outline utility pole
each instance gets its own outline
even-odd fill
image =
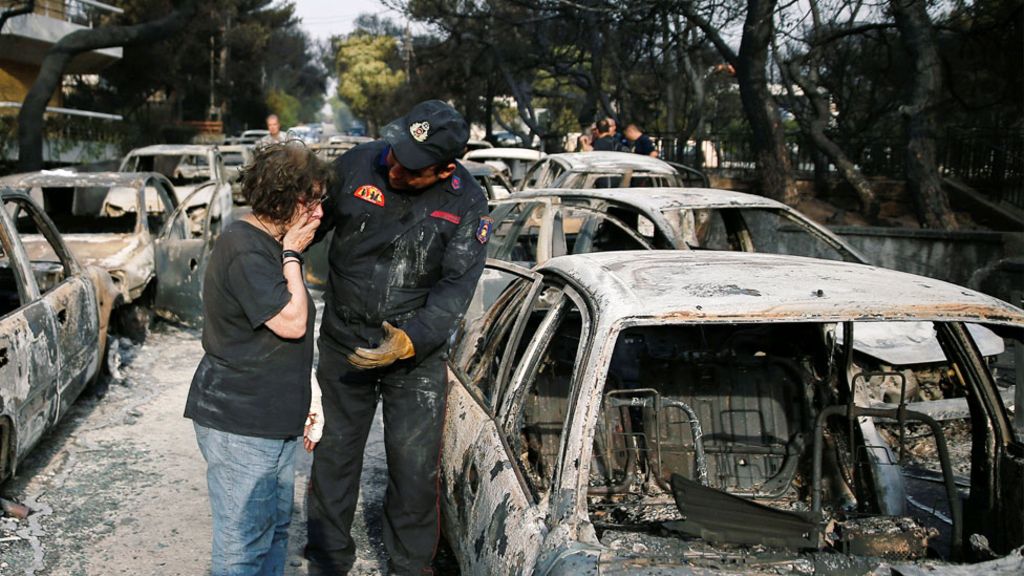
[[[215,77],[215,37],[211,34],[209,41],[210,49],[209,83],[209,99],[208,120],[216,120],[215,93],[214,87]]]

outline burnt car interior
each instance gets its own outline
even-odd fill
[[[40,293],[45,294],[63,282],[70,273],[67,263],[63,261],[54,248],[54,239],[43,235],[44,242],[38,246],[39,250],[32,252],[29,256],[32,271]],[[19,288],[19,283],[11,264],[10,255],[12,248],[4,242],[0,247],[0,317],[18,308],[23,304]],[[40,215],[21,198],[8,198],[4,204],[4,209],[20,223],[29,221],[33,230],[46,230]]]
[[[725,546],[752,545],[799,550],[831,549],[852,554],[901,559],[932,557],[961,560],[972,557],[963,544],[970,534],[982,534],[1005,552],[1010,545],[1020,545],[1020,529],[1007,541],[992,531],[980,510],[991,509],[992,461],[1000,456],[991,448],[992,426],[977,406],[971,409],[978,416],[960,430],[970,448],[952,458],[946,436],[948,428],[907,408],[905,396],[897,409],[884,410],[862,407],[860,390],[851,396],[848,381],[861,388],[883,374],[855,372],[851,351],[838,343],[830,325],[801,324],[666,326],[633,327],[620,332],[609,366],[590,467],[588,503],[591,520],[600,533],[643,532]],[[557,400],[537,403],[540,414],[526,420],[557,420],[565,409]],[[886,422],[888,442],[879,439],[867,415]],[[962,362],[952,361],[959,387],[969,389]],[[541,450],[536,457],[543,462],[556,455]],[[908,455],[911,442],[920,449],[916,457]]]
[[[46,187],[34,189],[32,195],[38,195],[45,210],[61,234],[131,234],[135,232],[138,218],[138,190],[131,188],[122,188],[103,186],[78,186],[74,187]],[[155,233],[163,226],[170,207],[168,202],[155,187],[150,186],[145,189],[147,229]],[[15,215],[19,232],[25,234],[36,234],[38,229],[26,214]]]
[[[927,559],[980,560],[1021,545],[1024,535],[1017,519],[1024,462],[1021,446],[999,430],[1006,417],[998,399],[987,398],[979,381],[991,377],[984,362],[974,362],[964,347],[970,340],[963,325],[936,324],[937,334],[951,366],[949,375],[971,400],[972,419],[966,423],[941,424],[914,410],[904,389],[894,409],[870,408],[862,389],[891,374],[869,372],[853,361],[854,351],[836,338],[836,324],[809,323],[631,327],[620,333],[609,364],[589,468],[587,504],[590,521],[605,544],[626,534],[670,541],[721,559],[741,548],[807,553],[834,552],[899,560]],[[580,343],[587,326],[577,304],[555,287],[547,287],[532,308],[509,364],[524,384],[511,409],[509,446],[535,499],[543,499],[558,472],[563,429],[572,425],[573,380],[588,349]],[[512,284],[489,311],[485,322],[496,322],[466,364],[470,380],[492,407],[501,401],[502,352],[514,333],[515,315],[500,312],[526,294],[526,283]],[[518,365],[535,334],[547,334],[532,365]],[[560,470],[587,469],[564,455]],[[950,449],[951,434],[959,435],[960,449]],[[841,326],[852,335],[853,322]]]
[[[157,172],[167,177],[176,186],[199,184],[208,181],[212,178],[208,159],[204,155],[188,154],[159,154],[155,155],[138,155],[132,156],[126,171],[133,172]]]

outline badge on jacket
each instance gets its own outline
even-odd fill
[[[354,192],[354,196],[361,199],[381,207],[385,206],[385,199],[383,194],[379,188],[371,185],[362,185]]]
[[[494,220],[487,216],[485,216],[480,218],[479,224],[476,233],[476,239],[482,244],[486,244],[490,237]]]

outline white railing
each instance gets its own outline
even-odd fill
[[[34,14],[66,21],[83,26],[92,27],[101,16],[112,14],[124,14],[124,9],[94,0],[36,0]],[[6,10],[28,4],[24,0],[20,1],[5,0],[0,2],[0,10]]]

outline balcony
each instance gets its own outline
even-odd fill
[[[41,64],[48,50],[62,37],[75,31],[99,25],[103,19],[124,12],[119,8],[91,0],[36,0],[34,12],[10,18],[0,33],[0,63],[5,60],[36,67]],[[84,74],[95,73],[122,58],[123,50],[120,46],[88,52],[75,56],[65,73]],[[25,6],[28,2],[0,0],[0,13]]]

